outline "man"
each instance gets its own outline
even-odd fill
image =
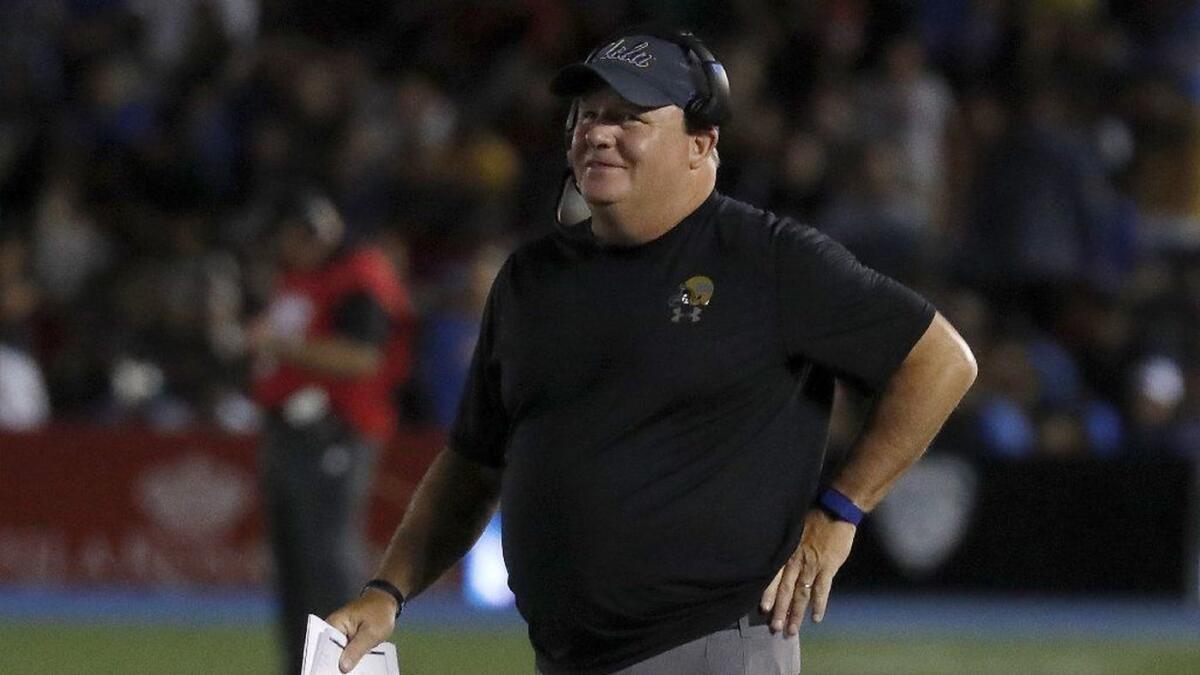
[[[404,600],[422,591],[469,548],[499,500],[504,514],[504,551],[518,607],[527,622],[540,673],[798,673],[798,627],[811,599],[814,621],[823,617],[834,576],[849,553],[858,518],[878,503],[898,476],[920,455],[975,378],[972,353],[946,321],[916,294],[858,264],[843,248],[809,228],[715,193],[717,136],[709,98],[721,84],[694,46],[636,33],[609,44],[557,75],[551,89],[577,100],[568,161],[592,218],[524,246],[512,255],[493,285],[468,387],[449,443],[425,476],[377,574],[357,599],[328,619],[351,638],[341,666],[347,671],[371,645],[389,636]],[[867,428],[830,486],[818,494],[835,376],[878,394]]]
[[[325,614],[353,596],[362,574],[364,513],[377,448],[392,435],[397,419],[389,396],[396,382],[408,374],[410,302],[390,262],[379,248],[349,246],[344,240],[344,225],[331,200],[317,193],[298,193],[283,200],[275,217],[274,233],[283,272],[265,315],[248,333],[251,346],[257,353],[256,396],[268,413],[260,464],[264,504],[274,558],[288,674],[299,672],[307,613]]]

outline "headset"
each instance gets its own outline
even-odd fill
[[[650,25],[636,27],[621,31],[590,51],[583,63],[590,63],[602,48],[621,36],[634,35],[647,35],[671,42],[683,48],[688,59],[699,72],[702,86],[684,108],[685,119],[690,128],[711,128],[727,123],[731,117],[730,86],[725,68],[705,45],[692,32],[665,29],[659,26]],[[560,225],[571,225],[581,222],[590,216],[590,212],[578,189],[572,171],[568,165],[562,191],[556,207],[556,222]],[[578,99],[571,104],[565,123],[565,147],[570,148],[578,118]]]
[[[696,61],[701,73],[705,90],[702,95],[695,96],[685,108],[685,118],[691,123],[700,128],[716,127],[728,122],[731,117],[730,88],[728,77],[724,67],[698,38],[693,33],[685,31],[677,34],[677,43],[684,47]]]

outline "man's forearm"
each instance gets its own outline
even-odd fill
[[[894,483],[923,453],[973,382],[976,374],[976,364],[969,348],[958,334],[939,313],[892,378],[876,402],[863,431],[851,450],[849,459],[835,477],[832,485],[865,511],[873,509],[883,498]]]
[[[275,348],[276,355],[283,361],[333,377],[358,377],[368,375],[376,371],[384,359],[380,348],[371,344],[343,338],[332,337],[296,343],[280,342]]]
[[[399,588],[407,599],[417,595],[431,584],[466,553],[481,534],[497,505],[500,486],[500,471],[473,462],[447,448],[435,460],[422,480],[401,523],[394,534],[376,576],[388,580]]]

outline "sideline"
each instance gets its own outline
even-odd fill
[[[891,594],[845,594],[832,597],[825,622],[817,626],[806,622],[804,630],[814,636],[966,636],[988,638],[1122,637],[1200,642],[1200,606],[1179,600],[1111,599],[980,596],[926,596]],[[265,625],[274,620],[276,605],[272,597],[258,588],[217,592],[176,590],[155,592],[106,589],[0,587],[0,622],[43,623],[218,625]],[[405,624],[415,630],[456,625],[473,628],[514,629],[524,625],[514,609],[486,610],[466,605],[454,592],[438,591],[422,597],[406,609]]]

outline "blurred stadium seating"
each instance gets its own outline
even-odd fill
[[[355,238],[380,242],[403,271],[418,303],[422,337],[414,380],[394,395],[406,423],[378,473],[371,533],[381,545],[450,423],[488,284],[513,243],[548,229],[563,167],[562,105],[545,90],[551,74],[622,24],[653,18],[693,27],[725,62],[734,88],[734,122],[721,133],[720,190],[810,222],[842,241],[866,262],[923,291],[961,329],[982,364],[977,384],[922,466],[870,521],[835,593],[828,623],[811,631],[805,656],[810,672],[1200,672],[1200,139],[1200,3],[1190,0],[973,0],[736,0],[593,3],[545,0],[332,3],[315,0],[9,0],[0,3],[0,531],[0,654],[15,654],[23,672],[142,672],[155,653],[171,657],[178,672],[261,672],[274,666],[252,459],[259,412],[245,394],[250,367],[241,331],[265,299],[273,260],[262,233],[271,200],[298,182],[323,185],[335,197]],[[512,610],[465,610],[457,571],[413,609],[413,628],[400,639],[411,673],[529,672],[531,661]],[[844,450],[866,403],[845,390],[831,452]],[[147,649],[124,662],[118,649],[132,639]],[[88,658],[55,655],[77,639]]]

